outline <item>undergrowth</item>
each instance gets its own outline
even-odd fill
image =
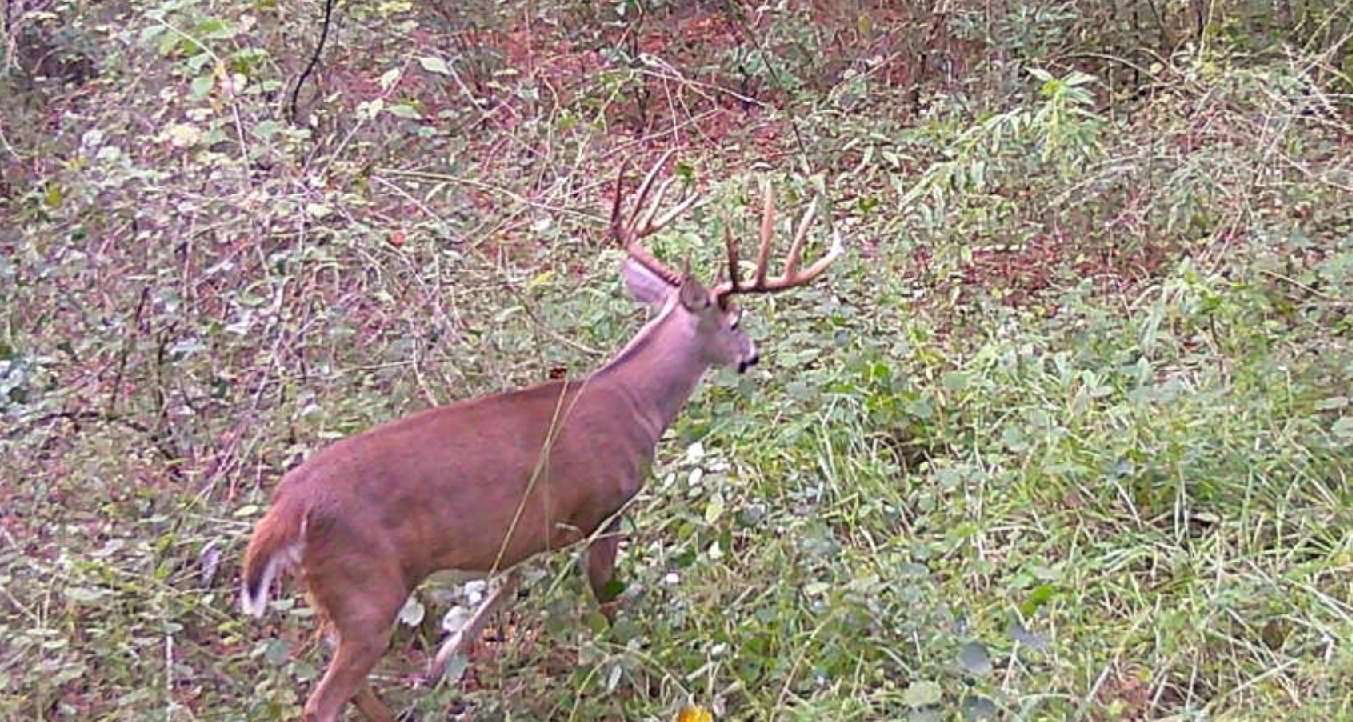
[[[624,157],[640,168],[665,148],[681,148],[677,172],[713,199],[652,243],[663,258],[690,258],[707,279],[719,265],[724,218],[751,237],[760,181],[771,179],[786,210],[818,198],[828,212],[813,246],[839,230],[851,249],[820,286],[747,304],[763,363],[749,374],[711,373],[660,447],[652,477],[629,511],[620,571],[629,601],[612,627],[597,614],[570,553],[532,562],[527,589],[455,678],[429,690],[408,683],[435,648],[454,589],[421,588],[374,680],[386,700],[422,719],[669,719],[692,703],[725,720],[1353,719],[1353,223],[1347,9],[1319,4],[1212,3],[1230,13],[1134,15],[1111,3],[957,4],[952,14],[841,2],[775,9],[665,2],[346,7],[296,126],[283,117],[287,86],[303,61],[292,37],[315,28],[276,5],[187,1],[93,5],[30,1],[6,10],[0,193],[0,450],[0,715],[6,719],[292,719],[327,659],[305,602],[290,582],[262,621],[240,616],[235,600],[240,552],[279,475],[322,445],[408,411],[595,367],[643,321],[622,295],[604,233],[610,179]]]

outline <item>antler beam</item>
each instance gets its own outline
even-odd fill
[[[816,214],[816,202],[811,203],[799,222],[786,260],[784,272],[778,277],[768,278],[770,252],[774,237],[775,223],[775,211],[771,186],[764,184],[762,216],[760,226],[760,240],[752,286],[741,285],[738,269],[739,257],[737,245],[733,239],[729,224],[725,222],[725,235],[729,264],[729,280],[716,287],[713,292],[719,299],[736,294],[771,293],[808,284],[825,271],[844,251],[844,243],[839,232],[833,232],[833,244],[826,254],[803,271],[799,270],[809,227]]]
[[[640,186],[628,218],[623,221],[623,178],[628,165],[628,158],[623,162],[615,184],[614,199],[610,224],[612,237],[626,250],[630,257],[656,275],[673,285],[680,285],[683,275],[659,261],[639,240],[661,229],[676,217],[696,204],[701,198],[695,194],[688,194],[671,209],[659,216],[662,199],[676,177],[669,177],[659,184],[651,202],[648,198],[658,174],[674,152],[668,149],[648,172]]]

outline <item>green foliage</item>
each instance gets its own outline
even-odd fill
[[[951,159],[932,164],[917,182],[902,197],[902,203],[909,206],[926,195],[935,206],[944,207],[955,194],[976,203],[984,195],[999,195],[1008,183],[1024,184],[1050,164],[1055,164],[1056,179],[1064,184],[1100,155],[1099,136],[1105,121],[1090,109],[1094,100],[1085,86],[1094,79],[1084,73],[1073,72],[1064,78],[1055,78],[1046,71],[1034,68],[1030,72],[1041,84],[1038,90],[1040,103],[1033,108],[1013,110],[995,114],[957,134],[946,153]],[[948,129],[937,124],[929,130],[947,135]]]
[[[746,376],[712,372],[661,446],[651,479],[630,512],[618,586],[626,601],[614,627],[597,614],[570,553],[538,560],[497,641],[466,662],[464,682],[413,689],[453,594],[434,584],[419,590],[374,681],[392,705],[423,718],[670,719],[691,703],[720,719],[1339,719],[1350,714],[1353,419],[1353,219],[1348,201],[1346,7],[1225,2],[1200,19],[1187,3],[1157,3],[1158,15],[1116,3],[956,3],[944,14],[922,6],[836,2],[753,6],[670,2],[343,5],[300,127],[281,121],[283,91],[317,34],[318,6],[159,0],[123,6],[29,3],[7,21],[0,130],[0,412],[0,717],[7,719],[292,719],[327,659],[308,606],[290,582],[263,621],[237,613],[238,556],[280,473],[319,446],[407,411],[594,367],[642,322],[614,279],[619,252],[602,249],[609,184],[621,157],[683,147],[677,175],[712,199],[652,242],[708,279],[720,265],[724,226],[751,245],[762,180],[772,179],[786,217],[817,201],[825,227],[810,235],[809,256],[840,230],[851,250],[821,286],[746,303],[764,362]]]

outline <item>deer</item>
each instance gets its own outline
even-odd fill
[[[303,704],[303,722],[334,722],[349,701],[371,722],[394,722],[395,717],[371,689],[366,677],[386,651],[397,616],[416,587],[435,571],[482,578],[506,572],[506,578],[442,646],[431,666],[435,674],[470,641],[519,583],[517,564],[536,555],[581,544],[587,583],[608,620],[613,617],[617,594],[613,586],[622,512],[639,491],[665,429],[673,423],[708,368],[723,367],[742,373],[758,362],[757,346],[741,327],[742,311],[732,300],[739,295],[778,293],[811,283],[844,253],[840,233],[819,260],[802,269],[802,256],[817,203],[811,202],[799,222],[781,276],[767,275],[776,221],[771,186],[766,182],[755,268],[750,284],[741,281],[737,242],[724,222],[728,277],[708,289],[686,267],[679,272],[662,263],[642,242],[701,200],[690,191],[660,215],[662,200],[676,175],[653,187],[670,150],[646,173],[628,213],[623,212],[625,163],[616,180],[608,234],[626,253],[620,272],[631,297],[655,311],[648,322],[604,364],[579,380],[561,379],[427,409],[368,429],[324,447],[282,476],[265,515],[256,523],[242,562],[240,599],[243,613],[261,617],[268,607],[273,581],[296,570],[332,650],[330,664]]]

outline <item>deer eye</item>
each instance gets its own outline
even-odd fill
[[[736,330],[739,328],[743,313],[742,309],[738,309],[735,314],[729,325],[730,330]]]

